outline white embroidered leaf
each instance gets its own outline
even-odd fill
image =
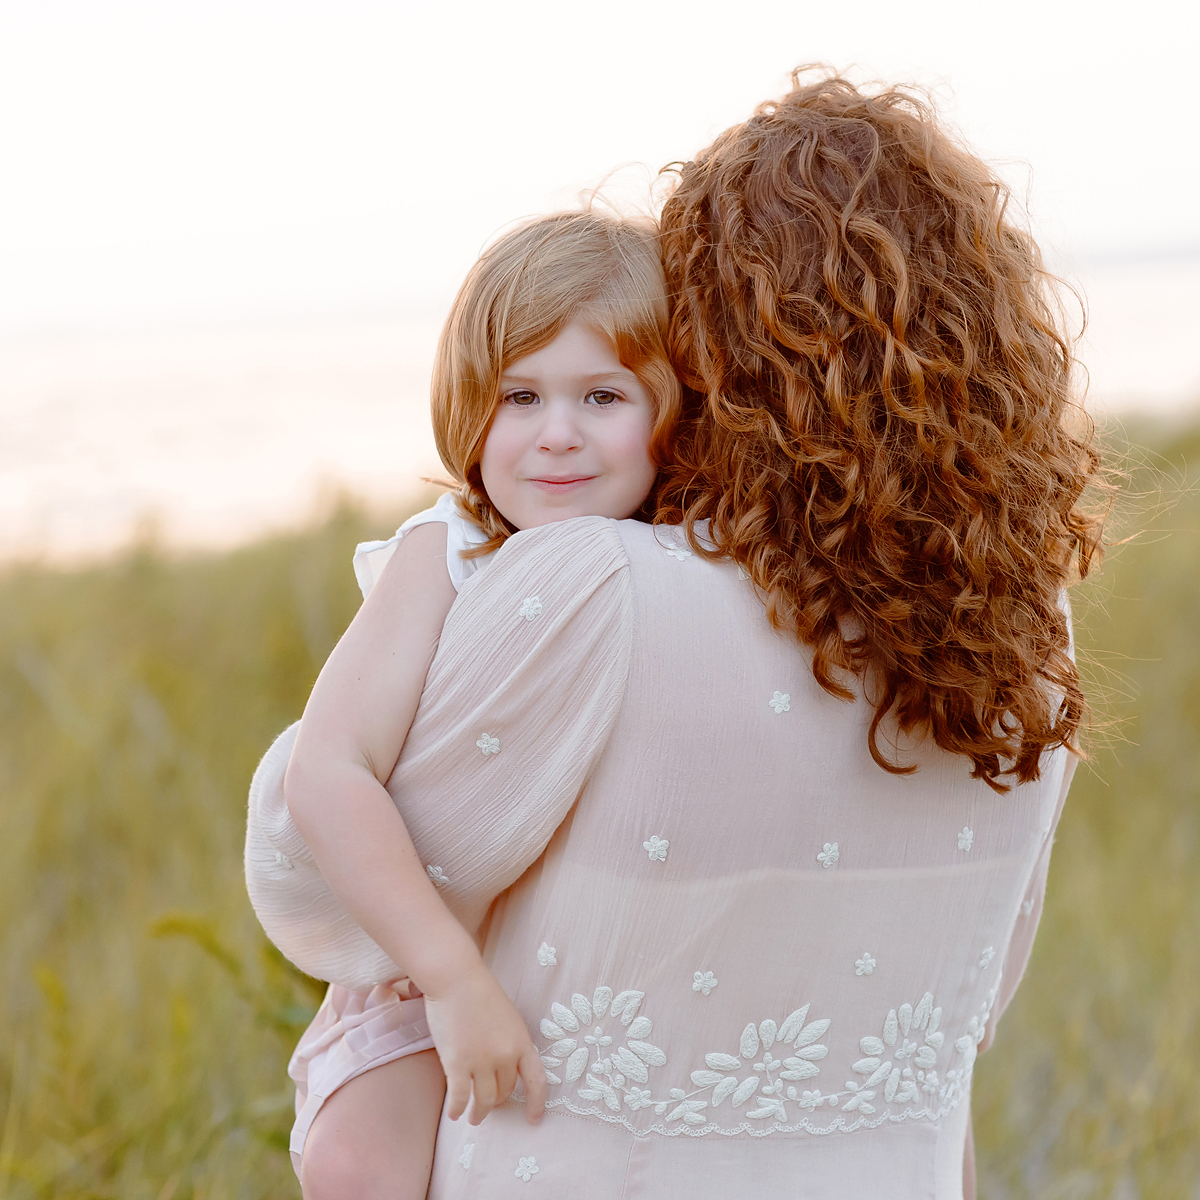
[[[628,1026],[636,1016],[645,992],[628,990],[620,993],[612,1000],[610,1010],[614,1017],[619,1017],[623,1025]]]
[[[811,1023],[800,1032],[794,1041],[794,1045],[798,1048],[818,1040],[825,1034],[831,1023],[831,1019],[822,1019]]]
[[[612,1056],[615,1063],[620,1066],[621,1070],[638,1082],[643,1083],[647,1082],[648,1076],[646,1065],[625,1047],[619,1047]]]
[[[585,1099],[596,1100],[602,1098],[602,1093],[596,1089],[590,1088],[581,1088],[576,1092],[580,1097]]]
[[[675,1120],[681,1118],[687,1110],[686,1102],[680,1104],[667,1115],[667,1120]]]
[[[977,1048],[972,1038],[960,1038],[956,1043],[956,1047],[958,1047],[963,1055],[964,1061],[964,1070],[970,1070],[977,1056]],[[964,1042],[968,1043],[964,1048],[959,1044]]]
[[[553,1072],[549,1070],[545,1071],[547,1082],[551,1084],[561,1084],[562,1082],[561,1078]]]
[[[587,1046],[577,1048],[570,1056],[565,1067],[565,1074],[567,1082],[573,1082],[581,1076],[587,1064],[589,1053]]]
[[[804,1047],[796,1051],[796,1057],[800,1059],[813,1060],[817,1060],[825,1058],[828,1052],[828,1047],[822,1044],[815,1044],[810,1046]]]
[[[705,1061],[710,1068],[721,1071],[733,1071],[741,1068],[741,1060],[729,1054],[713,1052],[705,1055]]]
[[[564,1038],[554,1043],[549,1050],[549,1054],[560,1058],[564,1058],[576,1050],[578,1043],[576,1039],[570,1038]]]
[[[619,1112],[620,1106],[615,1090],[610,1086],[589,1073],[586,1077],[586,1081],[590,1089],[594,1089],[603,1098],[606,1105],[612,1112]]]
[[[784,1119],[786,1114],[781,1103],[774,1099],[763,1100],[762,1106],[746,1113],[748,1118],[759,1119],[771,1116],[777,1116]]]
[[[870,1114],[875,1111],[875,1107],[872,1105],[865,1102],[865,1099],[859,1106],[859,1110],[864,1114]]]
[[[628,1037],[638,1039],[644,1039],[649,1036],[652,1031],[652,1023],[650,1019],[643,1016],[634,1020],[629,1027]]]
[[[587,998],[576,992],[571,998],[571,1007],[574,1013],[578,1018],[581,1025],[586,1026],[591,1025],[593,1018],[592,1010]]]
[[[885,1100],[889,1103],[893,1102],[900,1079],[900,1070],[897,1068],[891,1072],[884,1089]]]
[[[596,1019],[600,1019],[608,1012],[608,1008],[613,996],[612,988],[604,986],[598,986],[594,993],[592,1001],[593,1014]]]
[[[788,1068],[780,1073],[781,1078],[792,1080],[801,1080],[811,1078],[819,1074],[819,1068],[813,1064],[799,1059],[787,1059]]]
[[[916,1083],[912,1079],[901,1083],[895,1098],[897,1103],[904,1103],[918,1098],[918,1091]]]
[[[573,1032],[579,1030],[579,1022],[570,1009],[555,1001],[551,1006],[551,1014],[554,1020],[562,1029]]]
[[[936,1052],[931,1046],[924,1046],[919,1049],[914,1057],[914,1063],[917,1067],[925,1069],[929,1068],[935,1065],[937,1058]]]
[[[860,1039],[860,1048],[863,1054],[871,1056],[881,1056],[884,1052],[884,1044],[881,1039],[871,1036],[866,1036]]]
[[[690,1125],[699,1125],[705,1123],[706,1118],[703,1114],[689,1111],[683,1114],[683,1118],[684,1122]]]
[[[880,1058],[875,1056],[870,1056],[859,1060],[853,1064],[852,1070],[857,1073],[862,1074],[868,1074],[876,1070],[880,1064]]]
[[[543,1064],[547,1067],[551,1067],[561,1065],[563,1059],[544,1054],[540,1056]]]
[[[760,1023],[759,1028],[759,1035],[763,1049],[769,1050],[774,1043],[777,1035],[777,1028],[776,1024],[773,1020],[767,1019]]]
[[[906,1035],[909,1033],[911,1027],[913,1014],[913,1007],[906,1003],[901,1005],[898,1011],[898,1018],[902,1032]]]
[[[927,991],[918,1004],[913,1015],[913,1028],[925,1029],[933,1010],[933,994]]]
[[[739,1107],[746,1102],[753,1093],[758,1089],[760,1082],[758,1076],[752,1076],[741,1083],[735,1091],[731,1102],[734,1107]]]
[[[803,1007],[792,1012],[784,1021],[778,1032],[779,1038],[785,1042],[790,1044],[802,1027],[810,1006],[805,1004]]]
[[[549,1040],[559,1040],[565,1036],[564,1030],[558,1025],[547,1018],[542,1018],[540,1027],[543,1037]]]
[[[866,1081],[864,1085],[865,1088],[872,1088],[884,1079],[888,1077],[892,1070],[892,1065],[890,1060],[881,1064],[870,1076]]]
[[[740,1051],[743,1058],[752,1058],[756,1056],[759,1048],[759,1038],[756,1026],[751,1022],[745,1027],[740,1040]]]
[[[934,1009],[929,1022],[928,1033],[931,1035],[937,1031],[940,1025],[943,1010],[939,1007]]]
[[[928,1045],[938,1051],[942,1048],[944,1040],[944,1033],[940,1031],[928,1033],[925,1040]]]
[[[667,1061],[665,1052],[656,1046],[639,1040],[629,1040],[628,1045],[629,1049],[640,1058],[651,1066],[663,1066]]]
[[[884,1041],[889,1046],[895,1045],[898,1035],[898,1023],[896,1011],[894,1009],[889,1012],[884,1024]]]
[[[696,1070],[691,1073],[691,1080],[696,1087],[705,1088],[729,1082],[727,1077],[710,1070]]]
[[[668,1106],[668,1102],[657,1102],[654,1107],[656,1115],[662,1115],[666,1110]]]
[[[732,1076],[723,1077],[721,1082],[714,1087],[711,1103],[715,1107],[721,1103],[738,1087],[738,1080]]]

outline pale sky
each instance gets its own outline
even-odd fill
[[[968,140],[1015,182],[1047,249],[1066,263],[1200,248],[1200,140],[1195,131],[1195,56],[1200,37],[1196,3],[1168,0],[1116,7],[1055,0],[1019,0],[1000,6],[949,0],[844,3],[617,0],[589,5],[554,2],[369,3],[364,0],[156,0],[0,0],[0,332],[312,313],[440,310],[483,244],[517,217],[564,206],[620,164],[645,164],[624,174],[640,197],[661,165],[689,155],[784,85],[791,66],[819,59],[872,76],[930,84]]]

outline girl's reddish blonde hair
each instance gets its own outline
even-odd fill
[[[649,455],[660,467],[678,412],[680,387],[668,358],[665,341],[668,314],[665,283],[654,222],[648,219],[619,217],[590,210],[539,217],[498,238],[482,255],[467,276],[453,304],[438,345],[432,379],[432,415],[436,444],[443,463],[459,483],[462,507],[490,538],[468,554],[485,555],[516,531],[487,497],[480,472],[482,452],[498,402],[502,373],[511,363],[548,345],[571,321],[580,320],[610,340],[622,365],[635,374],[651,396],[656,411]]]
[[[1071,352],[1036,244],[1007,218],[1008,190],[986,166],[943,133],[929,105],[896,87],[869,94],[833,74],[805,84],[797,71],[790,94],[762,107],[682,168],[659,223],[672,310],[669,346],[685,387],[681,420],[659,488],[658,520],[685,525],[696,552],[730,556],[743,565],[766,601],[771,621],[812,647],[813,675],[829,693],[850,699],[849,676],[870,679],[870,753],[887,771],[907,772],[879,749],[879,723],[890,712],[900,733],[930,736],[944,750],[970,758],[975,776],[1004,792],[1004,778],[1037,779],[1043,751],[1074,742],[1086,710],[1062,602],[1064,584],[1085,574],[1100,549],[1101,523],[1079,505],[1100,466],[1089,423],[1071,397]],[[716,549],[707,551],[692,526],[703,518]]]

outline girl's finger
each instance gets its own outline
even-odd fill
[[[447,1078],[447,1090],[446,1115],[452,1120],[457,1120],[463,1115],[471,1096],[471,1076],[458,1068],[446,1072]]]
[[[503,1065],[496,1071],[497,1081],[497,1104],[503,1104],[512,1094],[518,1080],[518,1063],[514,1061]]]
[[[545,1069],[535,1048],[531,1047],[518,1063],[519,1072],[524,1082],[527,1120],[532,1124],[538,1123],[544,1114],[548,1089]]]
[[[478,1126],[496,1105],[497,1091],[497,1081],[494,1072],[485,1071],[473,1077],[473,1097],[467,1123],[473,1126]]]

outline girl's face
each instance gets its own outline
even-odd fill
[[[545,347],[510,364],[501,378],[501,397],[484,447],[480,470],[485,490],[498,511],[519,530],[579,516],[594,515],[623,519],[634,514],[648,495],[657,472],[648,454],[654,415],[652,399],[634,374],[621,364],[609,339],[575,320]]]

